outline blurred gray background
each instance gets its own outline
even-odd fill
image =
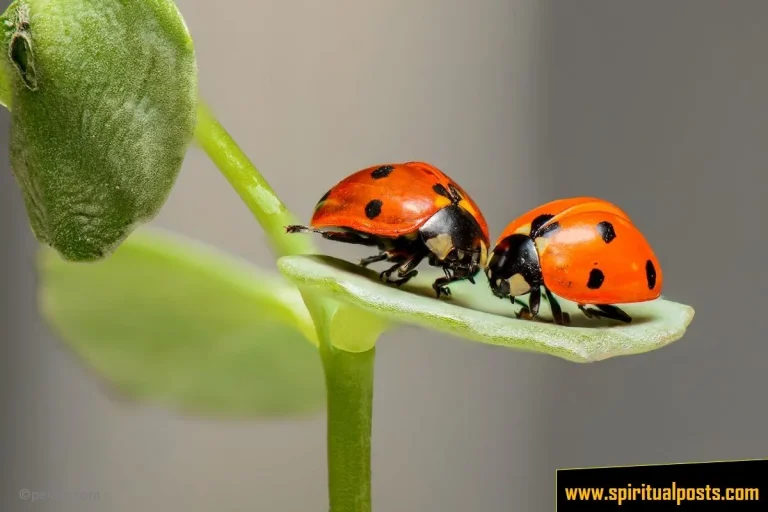
[[[344,175],[374,163],[418,159],[435,163],[459,181],[480,202],[495,234],[517,214],[553,198],[585,194],[602,196],[622,205],[651,240],[665,269],[667,297],[694,305],[698,313],[686,337],[661,351],[586,365],[472,344],[414,328],[387,335],[379,344],[374,413],[374,508],[379,511],[491,512],[552,510],[555,468],[767,457],[768,415],[765,405],[767,342],[761,333],[766,285],[764,230],[768,126],[767,1],[608,1],[461,0],[292,2],[179,0],[179,4],[197,44],[202,93],[288,205],[306,219],[320,194]],[[35,302],[34,247],[18,190],[7,168],[8,112],[0,114],[3,159],[0,177],[0,309],[1,447],[0,511],[270,510],[304,512],[326,510],[325,418],[291,422],[229,423],[183,419],[162,411],[112,402],[38,321]],[[260,230],[222,177],[198,150],[191,150],[176,188],[155,224],[205,240],[264,265],[273,265]],[[20,489],[101,491],[101,502],[26,503],[17,497]],[[343,256],[344,248],[323,246]]]

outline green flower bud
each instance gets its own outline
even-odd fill
[[[109,255],[138,226],[152,219],[162,207],[177,177],[195,128],[197,100],[197,71],[192,39],[174,3],[169,0],[16,0],[2,16],[4,56],[0,84],[0,102],[11,107],[12,123],[10,149],[12,171],[23,193],[29,220],[37,239],[51,246],[67,260],[94,261]]]

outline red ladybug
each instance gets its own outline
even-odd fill
[[[590,197],[578,197],[553,201],[530,211],[508,225],[497,241],[485,270],[492,292],[498,297],[514,300],[516,296],[530,294],[529,305],[516,315],[531,319],[538,314],[542,288],[550,305],[555,323],[563,325],[570,320],[562,311],[553,294],[577,303],[580,310],[588,317],[602,317],[630,323],[631,317],[613,304],[642,302],[659,298],[664,280],[661,267],[649,244],[624,211],[607,201]],[[587,308],[588,303],[596,308]]]
[[[464,279],[474,283],[474,277],[486,263],[490,243],[487,223],[477,205],[460,186],[434,166],[421,162],[404,163],[374,166],[359,171],[341,181],[325,194],[316,205],[310,227],[295,225],[286,227],[288,233],[313,232],[334,241],[378,247],[380,253],[361,260],[362,266],[385,260],[396,264],[380,274],[380,278],[399,286],[418,274],[415,269],[425,257],[432,266],[443,268],[445,275],[434,282],[433,287],[438,297],[451,294],[446,284]]]

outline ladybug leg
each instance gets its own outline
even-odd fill
[[[594,305],[598,309],[591,308],[587,308],[583,305],[579,304],[578,307],[588,318],[603,318],[621,321],[627,323],[631,323],[632,319],[631,316],[616,306],[608,305]]]
[[[309,233],[313,232],[312,228],[306,227],[308,226],[296,225],[289,225],[285,227],[286,233]]]
[[[530,319],[530,312],[529,308],[527,304],[514,297],[510,296],[510,300],[513,305],[517,304],[521,306],[521,309],[515,313],[516,318],[520,318],[525,317],[526,319]]]
[[[363,267],[366,267],[371,264],[378,262],[383,261],[389,258],[389,254],[386,252],[381,252],[379,254],[367,257],[362,259],[359,264]]]
[[[552,293],[548,288],[544,288],[546,300],[549,302],[554,322],[559,325],[567,325],[570,319],[567,315],[563,313],[561,307],[559,303]]]
[[[509,296],[510,302],[514,305],[518,305],[522,307],[523,308],[528,308],[528,304],[517,298],[512,296]]]
[[[452,291],[445,285],[457,281],[463,278],[456,278],[451,272],[448,268],[443,268],[446,277],[436,279],[432,286],[436,293],[437,298],[440,298],[441,295],[450,296]]]
[[[457,275],[453,269],[444,265],[443,270],[445,274],[445,277],[436,279],[432,286],[435,291],[438,299],[441,295],[450,296],[452,291],[446,285],[466,279],[471,283],[475,285],[474,276],[461,272]]]
[[[522,318],[527,320],[531,320],[538,315],[541,298],[541,290],[538,286],[530,290],[530,295],[529,302],[527,307],[523,307],[520,311],[516,313],[516,318]]]
[[[609,305],[596,305],[596,307],[602,311],[607,318],[618,320],[627,323],[631,323],[632,319],[631,316],[619,308],[615,306]]]
[[[330,230],[313,228],[299,225],[290,225],[285,228],[287,233],[314,233],[319,234],[324,238],[333,241],[352,244],[368,246],[374,246],[379,243],[375,238],[367,237],[355,232],[349,231],[334,231]]]
[[[399,262],[390,268],[380,273],[380,279],[384,280],[399,287],[407,282],[418,274],[418,271],[414,269],[423,259],[426,256],[422,254],[413,255],[404,262]],[[398,278],[392,280],[391,275],[397,273]]]

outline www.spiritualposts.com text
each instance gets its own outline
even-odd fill
[[[625,487],[613,488],[564,488],[567,501],[612,501],[620,505],[628,501],[675,501],[678,505],[687,501],[759,501],[759,488],[724,488],[707,485],[703,487],[679,487],[673,481],[670,487],[656,487],[646,484],[639,486],[634,486],[630,484]]]

